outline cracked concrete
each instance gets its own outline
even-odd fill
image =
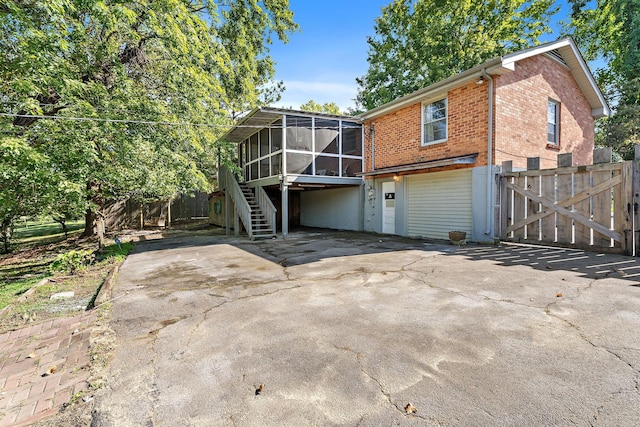
[[[119,339],[108,387],[96,396],[93,426],[173,425],[272,426],[326,425],[579,425],[612,426],[636,425],[640,413],[640,288],[632,273],[640,264],[631,258],[546,248],[469,246],[457,247],[395,237],[325,231],[292,233],[289,240],[251,241],[223,236],[199,236],[152,241],[138,246],[122,267],[114,295],[112,325]],[[410,402],[418,411],[408,415],[404,408]],[[617,277],[621,260],[626,267]],[[263,384],[262,394],[254,391]]]

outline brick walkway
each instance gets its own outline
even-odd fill
[[[86,389],[89,376],[89,353],[91,329],[90,325],[95,319],[95,312],[85,312],[78,316],[54,319],[0,335],[0,427],[27,425],[59,411],[64,404],[70,402],[73,395]],[[53,366],[55,371],[47,375]]]

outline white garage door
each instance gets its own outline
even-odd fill
[[[448,232],[455,230],[466,231],[469,239],[472,229],[472,176],[471,169],[462,170],[428,173],[407,177],[407,227],[408,235],[444,239],[448,239]]]

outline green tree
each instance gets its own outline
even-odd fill
[[[333,102],[329,102],[322,104],[317,103],[313,100],[310,100],[300,106],[300,109],[303,111],[315,112],[339,115],[341,114],[339,106]]]
[[[614,111],[611,117],[600,120],[597,127],[596,140],[597,144],[611,147],[625,159],[633,159],[636,144],[640,143],[640,0],[597,0],[595,4],[581,0],[571,0],[572,8],[571,20],[567,26],[568,33],[576,40],[587,60],[601,59],[605,65],[594,72],[600,86],[605,91]]]
[[[58,216],[71,214],[78,209],[77,191],[82,191],[86,220],[85,234],[91,233],[105,199],[133,197],[143,200],[170,197],[175,194],[209,189],[216,165],[215,142],[236,113],[277,97],[282,86],[273,82],[274,64],[267,51],[273,36],[286,43],[288,33],[297,29],[287,0],[136,0],[6,0],[0,6],[0,101],[5,118],[0,121],[0,137],[17,136],[51,165],[60,184],[46,187],[59,200],[37,207]],[[24,208],[21,215],[34,210]]]
[[[539,43],[539,37],[545,33],[550,33],[549,19],[557,10],[552,0],[396,0],[382,9],[382,15],[376,19],[374,28],[376,35],[368,38],[369,49],[368,58],[369,67],[366,74],[357,80],[359,87],[357,102],[366,109],[373,108],[475,66],[489,59]]]
[[[5,137],[0,140],[0,193],[0,239],[2,243],[2,251],[7,253],[15,220],[21,216],[37,215],[43,213],[39,208],[50,204],[51,188],[55,180],[55,174],[48,159],[31,146],[23,138]]]

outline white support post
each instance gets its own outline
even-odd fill
[[[289,203],[288,196],[289,194],[288,185],[282,181],[281,186],[281,199],[282,197],[281,206],[282,230],[283,239],[286,239],[288,235],[289,215]]]

